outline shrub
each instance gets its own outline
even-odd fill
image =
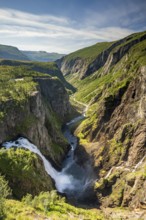
[[[10,194],[11,196],[11,191],[8,185],[8,183],[3,176],[0,175],[0,219],[3,219],[5,212],[4,208],[5,198],[7,198]]]

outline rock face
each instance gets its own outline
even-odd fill
[[[58,115],[61,121],[65,121],[66,119],[65,117],[70,113],[71,109],[69,101],[69,97],[63,85],[57,80],[52,79],[48,79],[41,77],[43,78],[37,78],[35,79],[38,84],[39,84],[41,93],[44,99],[48,101],[50,104],[55,113]]]
[[[107,49],[100,53],[97,58],[93,61],[92,66],[85,72],[83,77],[77,75],[78,82],[76,83],[73,78],[74,73],[69,78],[77,87],[77,93],[75,93],[74,98],[81,102],[84,101],[88,105],[88,109],[85,120],[79,125],[75,132],[75,133],[80,139],[80,144],[85,150],[80,150],[84,156],[81,157],[82,161],[87,160],[87,152],[90,157],[98,180],[95,185],[95,189],[100,206],[108,207],[127,206],[133,208],[146,208],[146,197],[145,193],[146,181],[145,168],[146,170],[146,34],[144,31],[143,33],[135,34],[128,37],[113,44]],[[72,69],[71,67],[70,73],[72,73]],[[82,81],[78,79],[82,77]]]
[[[64,57],[61,59],[56,61],[59,67],[65,76],[70,74],[79,73],[79,71],[81,76],[82,76],[86,73],[88,66],[88,64],[84,60],[80,58],[76,58],[70,61],[69,62],[65,60],[65,57]]]
[[[106,61],[107,57],[110,50],[111,50],[110,47],[113,43],[109,43],[105,42],[103,43],[94,45],[90,47],[85,48],[68,55],[56,61],[56,62],[58,66],[61,70],[64,75],[68,75],[78,73],[79,78],[82,79],[94,72],[95,66],[96,65],[99,69]],[[104,52],[102,51],[105,50]],[[109,47],[109,51],[108,50]]]
[[[32,92],[22,107],[14,105],[13,100],[10,100],[5,103],[5,109],[8,109],[6,115],[2,121],[1,119],[0,132],[0,143],[15,138],[19,135],[25,136],[37,146],[39,147],[43,154],[53,160],[56,164],[60,164],[61,161],[67,149],[67,144],[61,132],[61,124],[66,120],[66,116],[70,113],[71,108],[70,107],[68,95],[62,83],[58,79],[38,77],[34,79],[38,84],[37,91]]]

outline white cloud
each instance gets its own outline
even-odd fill
[[[85,25],[88,26],[97,27],[99,28],[107,26],[114,25],[122,27],[125,26],[129,26],[134,23],[139,22],[146,19],[145,12],[146,6],[146,2],[135,3],[135,1],[130,1],[126,0],[128,1],[123,3],[124,2],[119,3],[115,1],[115,4],[111,4],[110,8],[106,8],[106,5],[104,9],[105,10],[98,11],[100,10],[95,11],[87,10],[86,14]]]
[[[115,40],[124,37],[133,32],[134,31],[124,28],[117,27],[112,26],[103,28],[95,28],[94,24],[90,25],[82,25],[81,29],[71,26],[74,22],[67,18],[54,16],[50,15],[37,15],[19,11],[10,9],[0,9],[0,43],[3,44],[13,45],[19,47],[20,49],[33,50],[45,50],[50,52],[52,51],[56,52],[67,53],[92,44],[101,41],[106,41]],[[101,15],[99,20],[103,19]]]

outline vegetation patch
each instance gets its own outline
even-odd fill
[[[112,42],[101,42],[103,43],[98,43],[94,45],[81,49],[66,56],[65,55],[65,60],[68,62],[74,59],[79,58],[84,59],[87,61],[85,62],[91,63],[102,51],[106,49],[114,43]]]
[[[19,148],[11,148],[7,150],[3,148],[0,151],[0,172],[4,175],[6,179],[9,183],[10,188],[11,187],[13,195],[16,198],[21,198],[28,193],[32,193],[32,195],[35,195],[42,191],[52,189],[52,182],[50,178],[46,172],[45,172],[43,164],[41,160],[33,153],[32,153],[28,150],[23,149]]]

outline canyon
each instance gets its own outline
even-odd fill
[[[0,82],[1,86],[0,93],[0,142],[2,147],[0,151],[0,173],[4,175],[12,191],[12,197],[20,200],[28,193],[36,196],[43,191],[50,191],[56,188],[62,194],[67,197],[68,202],[79,207],[100,210],[99,216],[95,213],[92,219],[145,219],[146,199],[146,98],[146,32],[133,34],[116,42],[103,42],[67,55],[53,63],[40,64],[36,62],[1,60],[0,65]],[[31,181],[31,173],[33,174],[35,181]],[[24,148],[30,149],[30,155]],[[11,174],[12,164],[14,168]],[[30,162],[27,167],[27,160]]]

